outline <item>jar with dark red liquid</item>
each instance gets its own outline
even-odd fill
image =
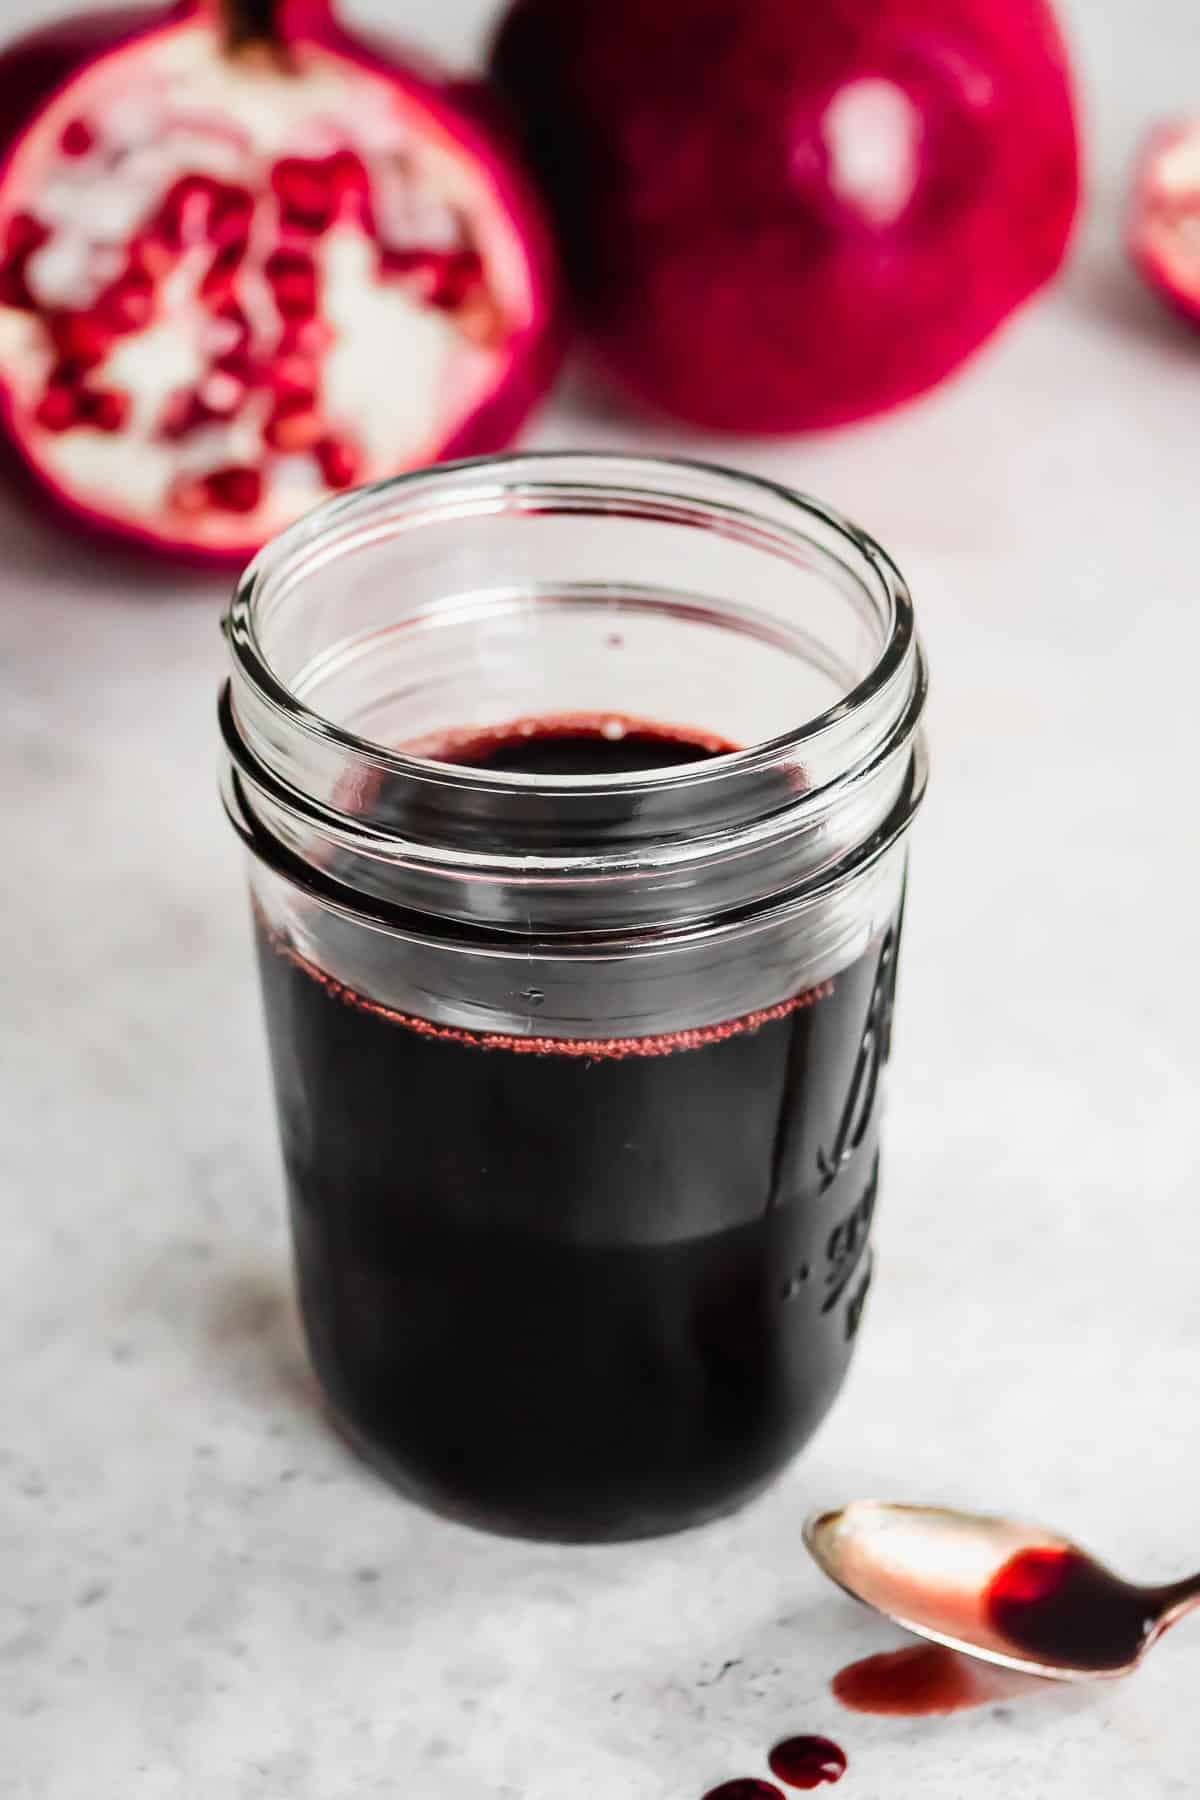
[[[691,462],[547,453],[486,460],[427,471],[334,501],[276,540],[247,572],[227,621],[233,673],[222,700],[228,811],[246,846],[293,1227],[299,1294],[313,1360],[339,1428],[397,1486],[436,1508],[495,1529],[572,1540],[662,1533],[729,1511],[770,1481],[806,1443],[835,1397],[853,1349],[871,1277],[870,1229],[878,1193],[881,1078],[889,1047],[909,826],[923,789],[924,668],[904,581],[876,544],[825,508],[768,482]]]

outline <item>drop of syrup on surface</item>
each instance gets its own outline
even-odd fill
[[[772,1773],[789,1786],[796,1789],[809,1790],[839,1781],[847,1768],[846,1753],[831,1740],[818,1736],[795,1736],[776,1745],[770,1753],[768,1760]]]
[[[753,1778],[738,1778],[724,1783],[705,1794],[702,1800],[785,1800],[781,1790],[772,1783]]]

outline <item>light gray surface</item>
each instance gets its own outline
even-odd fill
[[[769,451],[692,441],[818,491],[877,531],[912,579],[933,664],[935,781],[917,837],[880,1234],[881,1271],[852,1384],[811,1454],[768,1498],[735,1521],[671,1542],[584,1552],[496,1543],[401,1505],[350,1461],[315,1413],[290,1307],[280,1191],[237,858],[214,798],[218,588],[144,583],[0,514],[4,939],[0,1473],[0,1789],[13,1800],[633,1800],[692,1800],[723,1775],[764,1773],[762,1751],[785,1731],[832,1731],[851,1753],[845,1800],[1161,1800],[1195,1795],[1200,1627],[1184,1627],[1126,1687],[1061,1694],[939,1723],[871,1722],[839,1713],[825,1686],[840,1663],[896,1640],[821,1584],[802,1556],[798,1525],[810,1503],[870,1492],[1016,1507],[1066,1527],[1131,1571],[1162,1577],[1200,1561],[1196,1400],[1200,1373],[1197,838],[1197,435],[1200,347],[1137,292],[1116,248],[1119,178],[1143,123],[1200,94],[1191,0],[1074,2],[1093,118],[1097,192],[1069,277],[963,379],[890,422]],[[566,399],[544,417],[534,443],[683,443]],[[409,31],[464,54],[486,6],[428,0]]]

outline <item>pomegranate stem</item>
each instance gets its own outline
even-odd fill
[[[276,48],[280,47],[281,39],[279,14],[284,10],[284,0],[220,0],[220,8],[225,24],[228,47],[235,51],[254,44],[263,44]]]

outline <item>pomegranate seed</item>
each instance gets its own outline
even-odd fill
[[[37,307],[27,283],[24,270],[24,258],[0,264],[0,305],[16,310],[36,311]]]
[[[216,423],[224,423],[229,417],[232,409],[216,409],[208,404],[204,395],[193,389],[176,390],[164,408],[157,430],[157,437],[167,441],[181,441],[193,432]]]
[[[360,469],[361,459],[359,452],[349,440],[330,435],[315,446],[315,453],[322,476],[327,486],[334,489],[342,489],[353,485]]]
[[[60,137],[60,150],[69,157],[82,157],[89,153],[96,143],[96,138],[92,129],[84,119],[76,118],[68,123]]]
[[[36,422],[46,430],[56,433],[64,432],[78,421],[81,412],[78,392],[66,386],[54,384],[47,388],[35,412]]]
[[[428,249],[395,249],[383,248],[380,260],[382,273],[405,278],[430,305],[451,309],[457,307],[482,280],[482,261],[476,251],[447,252]]]
[[[82,396],[82,413],[85,420],[103,432],[114,433],[120,431],[127,422],[130,411],[130,401],[127,395],[114,391],[99,391]]]
[[[369,181],[366,169],[360,158],[351,150],[342,150],[324,158],[308,159],[293,156],[282,160],[272,169],[271,181],[280,209],[281,223],[286,230],[314,235],[326,232],[339,214],[361,209],[369,194]]]
[[[446,257],[440,272],[440,278],[432,298],[435,305],[447,308],[457,307],[482,280],[483,268],[479,254],[474,251],[458,251]]]
[[[100,318],[88,312],[68,313],[54,315],[47,323],[51,338],[62,361],[73,370],[83,371],[103,361],[111,348],[112,333]]]
[[[251,466],[230,465],[208,475],[204,482],[205,495],[210,504],[219,510],[240,513],[250,513],[257,509],[261,501],[263,480],[261,471]]]
[[[380,261],[382,267],[387,273],[403,276],[434,271],[436,259],[440,253],[426,249],[394,249],[386,246],[381,249]]]
[[[335,342],[335,331],[322,319],[318,317],[307,320],[284,320],[276,354],[281,359],[296,357],[316,359]]]
[[[264,431],[264,438],[271,447],[287,453],[299,453],[314,449],[321,440],[325,427],[316,409],[316,395],[311,391],[306,394],[298,393],[278,400]]]
[[[8,256],[16,256],[26,253],[31,253],[46,243],[52,234],[49,228],[27,211],[14,214],[8,225],[5,249]]]
[[[233,380],[244,390],[261,385],[262,372],[245,346],[235,349],[217,358],[213,366],[214,374]]]
[[[315,264],[307,253],[289,249],[278,249],[266,260],[265,273],[273,291],[276,305],[281,316],[286,320],[296,319],[311,320],[317,313],[317,282]]]
[[[159,237],[145,236],[134,241],[130,248],[130,270],[135,268],[153,281],[157,281],[167,274],[173,265],[175,258],[169,247]]]
[[[312,359],[296,354],[280,354],[273,361],[270,372],[270,383],[277,396],[284,397],[300,395],[311,403],[317,385],[318,373],[316,364]]]
[[[150,322],[154,312],[154,284],[150,275],[141,268],[131,267],[102,294],[96,304],[96,312],[112,331],[118,333],[131,332],[143,329]]]
[[[177,252],[186,245],[202,240],[207,234],[221,184],[213,177],[191,172],[177,180],[167,194],[157,218],[157,234],[170,249]]]
[[[37,304],[28,285],[27,265],[34,252],[47,242],[52,234],[42,223],[28,213],[18,213],[13,216],[7,228],[5,256],[0,263],[0,305],[26,311],[37,311]]]
[[[345,148],[332,154],[327,161],[331,183],[340,197],[350,194],[365,194],[369,192],[369,176],[361,158],[355,151]]]
[[[257,468],[241,465],[230,465],[200,478],[193,477],[180,479],[172,489],[171,502],[176,510],[197,515],[211,509],[238,513],[249,513],[256,510],[262,498],[262,474]]]
[[[272,187],[280,208],[281,222],[286,229],[318,236],[329,228],[335,216],[338,198],[332,175],[329,159],[311,160],[291,156],[280,161],[271,172]]]
[[[242,251],[249,242],[255,205],[249,190],[231,185],[217,187],[212,196],[208,224],[208,235],[211,241],[222,249],[235,248]]]
[[[220,305],[232,300],[234,283],[245,257],[246,245],[236,241],[218,249],[201,283],[200,296],[203,302],[209,306]]]

